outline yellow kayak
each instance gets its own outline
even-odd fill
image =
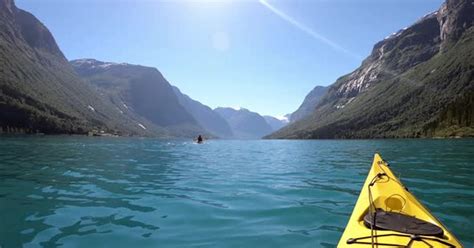
[[[463,247],[460,243],[448,229],[441,224],[408,190],[391,171],[388,164],[383,160],[379,154],[375,154],[373,164],[365,182],[345,230],[339,242],[338,247],[415,247]]]

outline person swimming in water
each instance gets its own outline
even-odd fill
[[[203,139],[201,135],[200,134],[197,138],[197,143],[199,144],[203,143]]]

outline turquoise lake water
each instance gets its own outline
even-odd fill
[[[201,146],[185,141],[166,141],[132,138],[42,137],[0,137],[0,243],[1,247],[85,247],[335,247],[343,231],[371,164],[374,152],[379,151],[408,188],[468,247],[473,247],[474,233],[474,140],[396,140],[298,141],[210,141]]]

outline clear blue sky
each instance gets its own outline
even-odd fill
[[[376,42],[396,31],[411,24],[426,14],[437,9],[442,4],[441,0],[227,0],[214,1],[178,0],[16,0],[19,7],[31,12],[49,27],[68,59],[93,58],[105,61],[134,63],[158,68],[170,82],[195,99],[213,108],[219,106],[244,107],[262,114],[280,116],[293,111],[298,107],[306,95],[315,85],[330,85],[339,77],[354,70],[369,53]]]

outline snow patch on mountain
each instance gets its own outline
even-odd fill
[[[97,66],[101,68],[103,69],[106,69],[119,64],[115,63],[105,63]]]
[[[90,105],[88,105],[88,109],[94,112],[96,112],[95,108],[94,108]]]
[[[284,116],[275,116],[275,118],[283,122],[288,123],[290,122],[288,116],[286,115]]]
[[[87,67],[90,69],[98,69],[96,68],[103,69],[108,69],[114,66],[119,66],[119,65],[123,66],[130,65],[127,63],[121,63],[107,62],[103,62],[93,59],[80,59],[76,60],[72,61],[74,62],[71,62],[75,64],[75,66]]]

